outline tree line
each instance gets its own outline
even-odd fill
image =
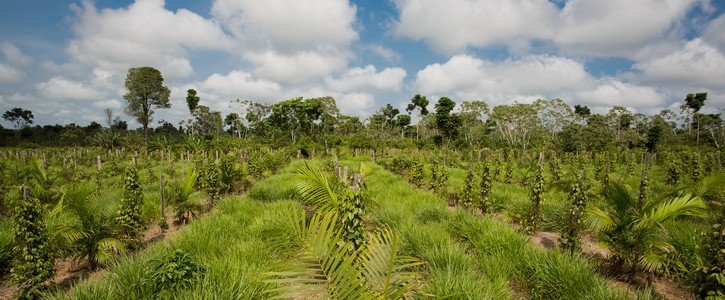
[[[616,148],[644,148],[653,153],[661,144],[706,146],[719,149],[725,141],[725,130],[721,114],[704,114],[700,112],[707,102],[707,93],[687,94],[678,112],[667,108],[652,116],[634,112],[623,106],[614,106],[605,113],[592,113],[589,107],[581,105],[571,106],[561,99],[540,99],[530,103],[515,103],[491,107],[483,100],[457,102],[449,97],[441,97],[436,101],[419,94],[413,96],[403,112],[388,103],[366,118],[341,114],[333,97],[287,99],[273,104],[237,99],[230,102],[243,108],[225,116],[205,105],[195,89],[188,89],[186,102],[191,117],[175,125],[162,120],[152,129],[156,110],[170,108],[170,89],[163,85],[163,74],[151,67],[130,68],[125,81],[126,88],[124,113],[140,124],[141,128],[133,130],[110,109],[105,110],[105,126],[95,122],[85,127],[74,124],[33,126],[33,113],[20,107],[4,112],[3,118],[12,124],[13,128],[0,127],[0,146],[67,145],[99,145],[131,143],[147,143],[159,138],[180,140],[190,136],[207,139],[232,138],[265,142],[277,146],[296,144],[319,148],[340,145],[364,148],[391,147],[403,148],[407,147],[430,148],[443,146],[457,148],[552,148],[567,152],[588,151],[599,151]]]

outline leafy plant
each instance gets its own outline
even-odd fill
[[[197,174],[194,172],[189,172],[183,177],[173,182],[170,186],[168,194],[169,204],[174,207],[175,223],[178,224],[186,224],[203,210],[203,200],[196,197],[197,192],[195,189],[197,178]]]
[[[464,207],[468,208],[472,208],[475,204],[473,187],[474,183],[474,172],[472,163],[469,167],[467,175],[465,181],[465,185],[461,201]]]
[[[150,261],[146,270],[147,274],[142,280],[142,284],[147,286],[156,294],[162,291],[175,291],[190,286],[199,280],[205,273],[205,268],[194,261],[192,255],[181,249],[166,252],[161,258]]]
[[[488,212],[491,208],[491,203],[490,198],[492,179],[491,168],[488,163],[484,163],[482,176],[481,177],[480,190],[481,188],[479,199],[479,207],[484,214]]]
[[[408,298],[414,289],[417,274],[408,270],[422,264],[413,258],[399,255],[399,238],[390,230],[383,230],[369,237],[370,243],[358,251],[349,253],[342,236],[342,230],[337,226],[338,222],[335,213],[315,213],[308,222],[304,212],[295,210],[287,217],[279,230],[267,232],[268,238],[274,241],[278,249],[291,249],[293,254],[280,268],[284,271],[267,273],[270,282],[280,284],[270,291],[278,294],[282,298],[306,298],[304,297],[343,299],[395,299]]]
[[[116,214],[116,221],[120,235],[121,240],[131,248],[136,249],[141,246],[141,233],[145,226],[142,219],[141,210],[141,206],[143,203],[143,196],[139,182],[138,172],[135,167],[131,166],[126,171],[124,185],[124,195],[120,202],[119,208]]]
[[[701,198],[690,194],[678,196],[673,198],[647,199],[639,207],[638,199],[631,194],[626,187],[618,183],[613,182],[605,188],[604,196],[607,205],[602,207],[592,207],[587,213],[587,221],[590,226],[601,233],[602,240],[608,247],[612,253],[613,260],[623,273],[629,273],[644,270],[655,272],[661,271],[667,260],[667,254],[675,250],[668,241],[667,231],[663,225],[681,216],[687,216],[698,217],[702,215],[705,205]]]
[[[569,193],[570,207],[570,212],[568,220],[566,223],[560,239],[561,247],[572,255],[581,249],[581,244],[579,238],[581,230],[581,218],[584,214],[587,200],[587,190],[588,188],[582,174],[580,174],[572,185],[571,192]]]
[[[19,287],[18,299],[34,299],[39,298],[44,282],[54,276],[55,272],[53,254],[51,252],[48,237],[43,220],[43,213],[39,199],[32,197],[18,201],[13,215],[13,219],[15,224],[14,231],[14,242],[16,246],[16,259],[13,264],[13,281],[17,283]]]
[[[65,199],[69,210],[75,217],[77,221],[73,226],[75,238],[71,246],[71,252],[75,254],[75,258],[79,261],[87,257],[90,269],[95,270],[103,263],[114,257],[118,253],[126,249],[123,243],[117,236],[115,219],[112,211],[109,211],[97,197],[93,197],[92,193],[89,189],[82,187],[76,187],[76,191],[70,191]]]

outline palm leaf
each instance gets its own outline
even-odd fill
[[[341,231],[336,228],[337,218],[334,213],[316,213],[306,225],[304,211],[296,214],[299,226],[292,226],[292,234],[298,235],[295,241],[302,243],[300,253],[289,260],[284,267],[285,271],[268,273],[267,276],[273,277],[266,282],[277,283],[280,287],[271,291],[279,294],[278,298],[312,297],[319,298],[327,297],[337,299],[372,299],[365,289],[363,276],[356,262],[356,255],[349,253],[341,237]]]
[[[617,213],[617,215],[622,216],[628,215],[630,211],[634,207],[636,203],[636,199],[632,196],[624,185],[620,183],[612,181],[604,188],[604,194],[606,199],[609,203],[613,205]]]
[[[338,198],[331,185],[326,175],[322,171],[312,168],[306,161],[305,164],[296,170],[295,172],[297,176],[296,187],[302,199],[305,203],[317,206],[324,211],[335,211],[339,206]]]
[[[663,224],[663,223],[681,216],[702,216],[703,211],[706,207],[705,204],[700,197],[694,196],[688,194],[673,199],[669,201],[663,202],[652,208],[649,212],[645,213],[636,225],[639,228]]]
[[[608,230],[616,226],[617,224],[616,220],[607,212],[597,207],[593,207],[588,209],[586,220],[588,226],[593,229],[601,231],[604,230]]]
[[[385,229],[369,238],[369,243],[360,254],[361,262],[363,269],[363,274],[369,287],[374,291],[377,299],[399,299],[410,293],[416,285],[412,284],[419,274],[407,270],[409,270],[424,263],[415,258],[398,255],[399,247],[399,238],[391,229]]]

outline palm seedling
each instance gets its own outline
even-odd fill
[[[189,172],[182,178],[174,182],[169,191],[169,202],[174,208],[175,214],[174,224],[188,224],[190,220],[203,211],[203,198],[199,197],[196,197],[198,193],[195,189],[197,174],[194,172]]]
[[[75,216],[76,221],[73,225],[75,236],[70,248],[77,261],[87,259],[89,268],[94,271],[103,263],[114,257],[119,252],[124,250],[124,245],[117,236],[114,212],[111,208],[103,203],[103,199],[94,196],[87,187],[82,186],[78,186],[75,190],[69,191],[66,197],[67,209]]]
[[[640,203],[638,195],[633,195],[624,185],[612,181],[604,190],[605,207],[590,207],[587,216],[588,225],[601,233],[602,240],[608,247],[612,253],[612,258],[616,266],[620,268],[620,273],[632,273],[642,270],[653,272],[661,271],[668,261],[668,254],[676,250],[668,241],[668,233],[664,224],[669,222],[679,217],[687,216],[698,217],[702,215],[705,205],[700,197],[689,194],[670,197],[663,197],[658,199],[646,198]]]
[[[367,236],[368,243],[362,248],[352,253],[349,252],[335,213],[315,213],[308,221],[303,211],[294,210],[289,216],[282,219],[282,224],[275,230],[265,231],[265,236],[272,240],[277,249],[286,250],[290,258],[280,267],[283,271],[268,273],[269,282],[278,284],[269,291],[285,299],[293,298],[366,299],[399,299],[407,297],[413,292],[418,274],[410,270],[422,263],[413,258],[400,255],[400,239],[393,231],[386,229]]]

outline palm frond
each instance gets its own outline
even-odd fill
[[[378,299],[399,299],[410,293],[416,287],[413,283],[418,276],[418,274],[409,270],[424,263],[415,258],[398,255],[400,241],[398,236],[391,229],[386,229],[375,234],[369,239],[369,243],[360,254],[360,257],[364,275],[366,282]]]
[[[337,218],[334,213],[318,213],[313,215],[309,223],[305,224],[304,212],[298,214],[300,226],[294,226],[292,231],[297,231],[298,240],[303,243],[300,253],[288,261],[282,272],[271,272],[266,275],[273,278],[266,281],[281,285],[272,291],[279,294],[278,298],[310,297],[321,298],[329,297],[336,299],[372,299],[371,295],[365,289],[363,276],[359,267],[356,262],[356,254],[351,255],[342,239],[340,230],[336,228]]]
[[[589,227],[593,229],[598,231],[611,229],[617,224],[616,220],[607,212],[597,207],[593,207],[588,209],[586,216],[586,222]]]
[[[623,216],[628,214],[630,210],[634,207],[636,203],[636,199],[632,196],[624,185],[620,183],[612,181],[604,188],[604,194],[607,201],[608,202],[613,205],[618,215]]]
[[[636,225],[639,228],[661,224],[669,220],[682,216],[703,216],[703,211],[706,207],[705,204],[700,197],[694,196],[687,194],[662,203],[652,208],[649,212],[645,213]]]
[[[116,257],[116,254],[125,251],[125,244],[119,239],[112,237],[102,238],[98,243],[98,252],[96,255],[98,262],[103,264],[111,259]]]
[[[326,175],[321,171],[312,167],[307,162],[295,171],[297,176],[296,187],[302,199],[305,203],[317,206],[324,211],[331,211],[336,210],[339,205],[338,198],[331,185]]]

